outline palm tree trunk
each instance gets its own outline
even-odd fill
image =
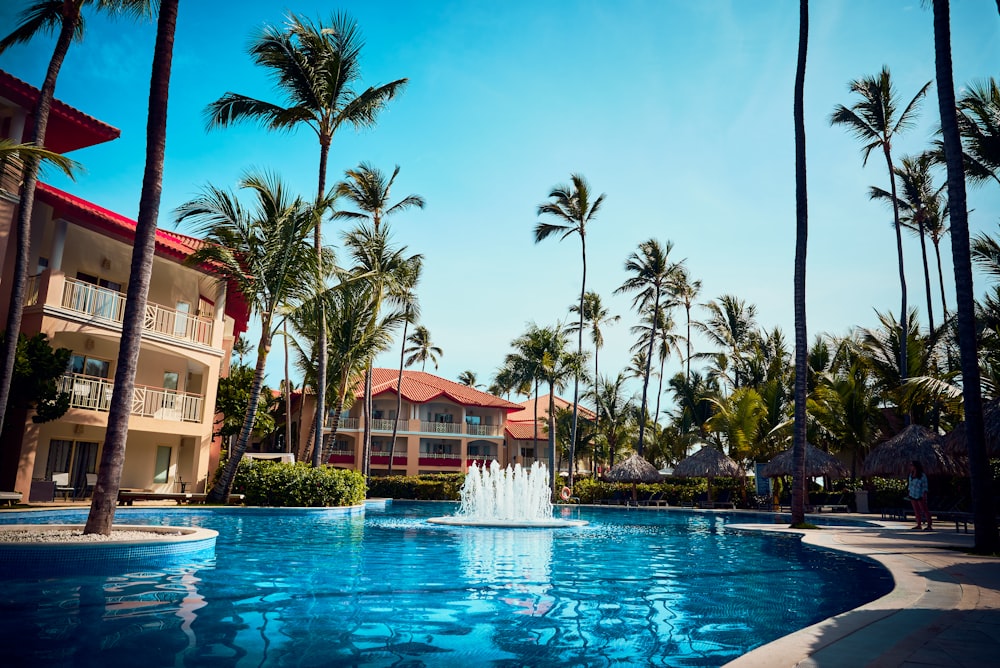
[[[252,432],[264,379],[266,360],[271,340],[270,333],[270,317],[265,317],[262,326],[262,333],[258,348],[258,356],[255,372],[243,425],[236,441],[232,448],[222,472],[206,499],[208,503],[224,504],[228,499],[239,463],[248,446]]]
[[[312,463],[317,468],[320,464],[323,442],[323,433],[328,363],[328,337],[325,300],[319,299],[319,329],[316,346],[317,352],[317,386],[316,391],[317,401],[315,435]],[[320,139],[320,159],[318,180],[317,205],[324,200],[325,186],[330,137],[321,134]],[[317,257],[317,292],[321,291],[324,280],[322,264],[322,235],[321,214],[317,208],[317,219],[314,231],[314,246]]]
[[[20,331],[27,286],[28,263],[30,255],[30,231],[35,191],[38,179],[39,162],[37,158],[29,155],[23,159],[23,178],[16,227],[17,243],[13,277],[4,338],[2,346],[3,358],[0,368],[0,431],[3,428],[15,365],[17,344]],[[34,111],[34,127],[30,141],[36,146],[43,146],[57,78],[80,20],[80,7],[74,3],[66,1],[60,31]]]
[[[808,363],[808,349],[805,300],[806,294],[806,269],[808,222],[806,158],[806,145],[804,123],[804,84],[808,38],[808,0],[800,0],[799,46],[794,91],[794,107],[796,182],[796,239],[794,269],[795,366],[794,397],[793,467],[793,483],[791,499],[791,519],[793,525],[805,523],[805,492],[806,406]]]
[[[686,374],[688,385],[691,381],[690,361],[691,357],[691,318],[690,314],[691,306],[690,301],[685,301],[687,334],[686,337]]]
[[[155,250],[155,237],[162,186],[167,124],[167,111],[173,47],[179,0],[161,0],[152,68],[147,126],[146,162],[137,219],[130,273],[114,387],[108,418],[108,424],[90,510],[84,533],[110,535],[115,513],[124,459],[145,312]]]
[[[883,143],[883,151],[889,171],[897,249],[899,281],[900,279],[901,297],[900,333],[900,382],[905,382],[908,376],[908,361],[907,344],[908,334],[907,289],[904,268],[904,260],[901,227],[899,213],[895,175],[891,154],[891,149],[887,143]],[[905,417],[905,424],[910,424],[910,416],[908,413]]]
[[[287,317],[283,321],[284,364],[285,395],[284,399],[285,407],[285,452],[289,453],[292,452],[291,435],[291,390],[289,376],[289,355],[287,325]]]
[[[574,371],[574,387],[572,421],[569,449],[568,478],[568,486],[572,488],[574,484],[574,474],[576,454],[575,450],[578,430],[579,377],[579,364]],[[582,276],[579,306],[578,341],[578,361],[582,354],[583,321],[586,278],[586,252],[585,235],[581,224],[580,232],[582,255]]]
[[[409,311],[409,306],[407,306],[406,316],[404,319],[404,328],[402,334],[399,371],[397,381],[397,404],[396,417],[394,422],[390,444],[388,470],[388,474],[392,476],[394,449],[400,416],[402,399],[401,394],[401,385],[403,373],[407,328],[410,316]]]
[[[939,281],[939,286],[942,302],[943,316],[943,320],[947,322],[948,316],[945,288],[943,280],[943,276],[939,243],[939,239],[933,239],[933,244],[936,258],[937,270]]]
[[[371,414],[373,405],[372,398],[372,362],[370,359],[366,365],[364,386],[363,409],[363,434],[362,463],[362,473],[367,480],[370,475],[371,441]]]
[[[919,235],[925,283],[926,298],[928,314],[929,332],[933,333],[935,328],[933,314],[931,281],[926,247],[925,230],[922,217],[918,220],[919,231]]]
[[[951,56],[949,0],[933,0],[936,77],[942,133],[947,166],[949,205],[951,215],[952,253],[955,278],[960,352],[975,531],[974,551],[991,555],[1000,549],[1000,538],[995,520],[988,462],[985,446],[980,378],[975,331],[974,296],[970,253],[967,208],[961,141],[958,129]]]
[[[556,434],[555,421],[554,383],[549,382],[549,400],[547,424],[548,424],[548,448],[550,465],[549,476],[549,487],[555,495],[556,468],[557,470],[555,436]]]
[[[538,460],[538,403],[539,397],[538,393],[539,387],[539,382],[536,378],[533,385],[535,385],[534,398],[533,442],[534,454],[534,458]],[[550,469],[553,463],[550,459],[549,465]]]
[[[658,306],[659,296],[659,285],[656,286],[653,308],[653,321],[650,336],[650,340],[647,352],[646,367],[644,375],[643,389],[641,403],[641,411],[639,429],[637,453],[642,457],[644,448],[644,435],[647,418],[647,395],[651,366],[652,354],[659,314]]]

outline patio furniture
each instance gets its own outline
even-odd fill
[[[55,493],[63,495],[64,500],[68,500],[71,494],[76,490],[70,485],[68,472],[57,472],[52,474],[52,480],[55,484]]]
[[[2,491],[0,494],[0,502],[6,502],[7,505],[12,506],[20,503],[22,496],[21,492],[11,491]]]

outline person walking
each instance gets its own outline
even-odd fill
[[[932,531],[932,521],[928,506],[928,480],[921,463],[915,460],[911,462],[908,480],[908,496],[913,507],[916,523],[912,530],[919,530]]]

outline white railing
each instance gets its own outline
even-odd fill
[[[396,420],[390,419],[383,419],[380,418],[371,420],[371,431],[386,431],[391,432],[396,424]]]
[[[341,416],[338,422],[338,430],[354,430],[358,428],[359,422],[359,418],[354,418]],[[333,418],[331,414],[327,418],[324,426],[328,428],[333,428]]]
[[[178,422],[202,422],[204,398],[200,395],[141,385],[136,385],[133,391],[131,414],[139,416]],[[104,412],[109,411],[114,388],[114,384],[106,379],[78,374],[65,374],[61,379],[59,391],[70,394],[70,407],[89,409]]]
[[[438,433],[458,434],[462,433],[462,424],[458,423],[432,422],[422,421],[421,424],[421,432]]]
[[[441,453],[419,452],[419,458],[442,459],[457,459],[461,457],[461,453]]]
[[[496,436],[501,435],[501,428],[499,425],[467,424],[465,433],[470,435],[481,436]]]
[[[88,283],[67,277],[64,286],[62,304],[64,308],[89,315],[95,318],[119,324],[123,323],[126,298],[124,294]],[[214,322],[209,318],[194,315],[149,302],[146,306],[143,325],[144,329],[178,339],[207,345],[211,345]]]

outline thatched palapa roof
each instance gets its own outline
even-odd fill
[[[652,464],[637,454],[633,454],[628,458],[612,467],[605,476],[608,481],[628,483],[653,483],[658,482],[663,478]]]
[[[985,446],[989,458],[1000,458],[1000,399],[994,399],[984,403],[983,409]],[[946,452],[953,454],[964,455],[968,452],[966,424],[963,420],[950,432],[943,439]]]
[[[722,477],[736,477],[740,475],[740,467],[736,462],[714,447],[705,445],[698,452],[682,460],[674,469],[673,475],[680,477],[703,477],[707,478]]]
[[[865,460],[862,470],[862,475],[867,476],[877,475],[903,477],[908,475],[911,461],[919,461],[927,474],[967,475],[967,468],[959,458],[945,452],[937,435],[925,427],[918,425],[909,425],[896,435],[875,447]]]
[[[834,456],[812,445],[807,443],[805,453],[806,457],[805,474],[808,478],[821,476],[835,478],[845,478],[849,476],[848,468]],[[793,474],[793,448],[789,448],[775,456],[761,470],[761,475],[770,478]]]

